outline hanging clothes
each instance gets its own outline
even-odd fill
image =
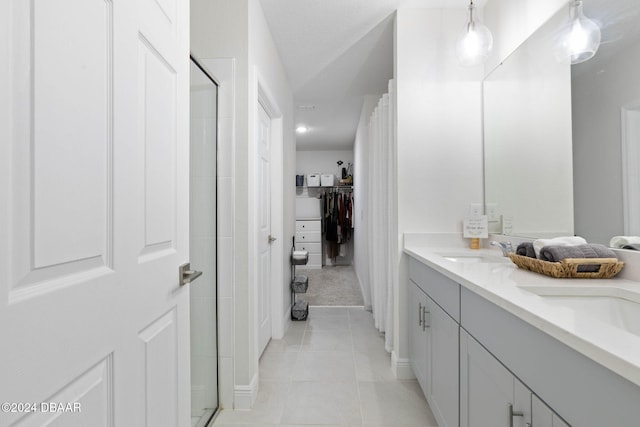
[[[353,233],[352,217],[353,211],[353,195],[349,192],[345,192],[339,189],[334,189],[324,193],[322,202],[325,231],[326,249],[326,253],[329,258],[336,258],[339,256],[346,256],[347,251],[346,244],[351,240]]]

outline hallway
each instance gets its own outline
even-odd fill
[[[304,322],[293,322],[283,340],[271,340],[260,361],[260,388],[256,402],[252,411],[222,411],[214,423],[215,427],[236,426],[285,427],[317,425],[331,426],[400,427],[429,427],[437,425],[419,386],[415,380],[395,381],[390,368],[390,356],[384,349],[384,339],[374,328],[371,314],[359,307],[313,307],[308,320]]]

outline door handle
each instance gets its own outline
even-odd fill
[[[423,324],[422,322],[423,331],[424,331],[428,328],[430,328],[431,317],[430,316],[430,311],[427,310],[427,306],[425,304],[423,307],[423,314],[422,318]]]
[[[520,411],[517,411],[517,412],[513,410],[513,406],[512,404],[508,404],[508,423],[509,427],[513,427],[513,418],[516,417],[524,417],[524,413]]]
[[[268,238],[269,245],[270,244],[274,241],[278,239],[276,238],[271,235],[269,235]]]
[[[186,263],[179,266],[179,281],[180,287],[190,283],[198,278],[203,274],[202,271],[190,270],[190,263]]]

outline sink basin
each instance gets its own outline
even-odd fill
[[[581,291],[580,289],[565,290],[564,295],[560,289],[552,290],[547,288],[539,289],[527,286],[526,290],[534,293],[541,297],[545,303],[553,306],[569,308],[576,312],[624,330],[640,337],[640,300],[635,294],[632,300],[622,296],[614,295],[615,289],[600,288]]]
[[[488,255],[441,255],[446,259],[453,262],[464,263],[496,263],[511,262],[508,258],[501,257]]]

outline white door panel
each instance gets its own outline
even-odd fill
[[[14,1],[1,2],[0,11],[4,26],[0,33],[3,56],[10,62],[0,81],[3,142],[0,146],[0,195],[6,203],[0,210],[0,333],[3,338],[3,350],[0,354],[0,402],[52,402],[80,405],[80,412],[37,411],[0,413],[0,425],[135,425],[172,426],[189,424],[188,288],[178,288],[177,267],[188,258],[188,2],[183,0],[151,1],[96,0]]]
[[[258,145],[258,195],[258,258],[258,328],[259,354],[263,352],[272,336],[271,303],[271,187],[270,179],[271,175],[270,162],[270,130],[271,120],[264,108],[259,104],[257,129]]]

